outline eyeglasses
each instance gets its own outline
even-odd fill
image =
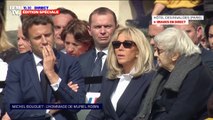
[[[156,51],[158,55],[159,55],[165,51],[162,49],[158,49],[160,48],[156,47],[155,46],[154,51]]]
[[[113,48],[116,49],[120,47],[121,45],[122,44],[124,48],[130,48],[134,45],[136,44],[132,41],[130,40],[126,40],[123,42],[117,41],[113,41],[112,44]]]

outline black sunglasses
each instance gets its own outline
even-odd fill
[[[124,48],[130,48],[134,45],[136,44],[132,41],[130,40],[126,40],[123,42],[117,41],[113,41],[112,44],[113,48],[116,49],[120,47],[121,45],[122,44]]]

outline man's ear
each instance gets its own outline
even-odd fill
[[[202,26],[198,26],[196,30],[198,40],[200,41],[201,40],[204,35],[205,37],[203,30],[204,28]]]
[[[88,29],[88,33],[89,31],[90,36],[92,36],[91,33],[91,26],[88,25],[87,27]]]
[[[177,61],[177,60],[180,56],[180,54],[176,52],[174,54],[173,52],[172,58],[171,56],[172,61]]]

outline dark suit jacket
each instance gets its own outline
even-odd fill
[[[24,120],[31,119],[29,120],[43,118],[47,110],[35,110],[31,109],[27,110],[24,109],[20,110],[10,110],[10,103],[25,104],[39,104],[43,103],[43,99],[42,92],[35,63],[32,52],[27,52],[19,57],[19,58],[13,61],[9,64],[7,77],[6,80],[6,86],[4,91],[5,95],[4,98],[4,102],[6,106],[6,111],[12,119],[20,119]],[[73,104],[84,103],[85,97],[85,90],[84,81],[81,70],[80,71],[80,66],[76,58],[66,55],[60,52],[55,51],[56,59],[57,57],[57,62],[55,66],[55,70],[58,74],[62,81],[61,82],[58,89],[55,93],[56,93],[61,103],[68,104]],[[75,120],[76,118],[76,114],[77,110],[62,110],[53,116],[58,120],[66,120],[70,119]],[[73,91],[66,84],[71,81],[79,85],[78,93]],[[50,103],[50,99],[53,94],[52,88],[49,85],[48,90],[48,100]]]
[[[96,56],[96,51],[94,47],[93,49],[92,49],[86,53],[80,56],[79,61],[82,69],[83,75],[84,77],[88,77],[92,76],[92,71],[94,67],[94,63]],[[93,88],[91,92],[100,92],[101,88],[101,84],[102,83],[93,85]],[[106,76],[107,70],[107,66],[105,61],[102,71],[102,76]],[[89,91],[89,85],[86,85],[86,91]]]
[[[213,52],[209,50],[207,50],[203,48],[201,48],[202,53],[201,54],[202,62],[207,66],[213,71]]]
[[[115,111],[113,107],[110,99],[113,92],[116,88],[119,81],[119,79],[114,80],[110,80],[108,79],[104,80],[102,87],[101,95],[99,103],[102,103],[103,105],[103,109],[99,110],[92,110],[87,117],[86,120],[132,120],[136,115],[139,109],[141,101],[142,101],[144,97],[148,87],[151,81],[153,74],[152,72],[143,75],[136,78],[133,78],[120,98],[117,104],[117,110]]]

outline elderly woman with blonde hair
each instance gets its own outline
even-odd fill
[[[213,80],[212,73],[201,61],[200,53],[201,53],[200,49],[196,46],[184,31],[179,30],[175,28],[168,28],[162,32],[155,37],[154,40],[156,44],[154,50],[155,50],[154,54],[157,58],[159,68],[150,86],[146,96],[142,104],[141,111],[134,120],[196,120],[201,119],[206,112],[207,101],[213,89]]]
[[[129,120],[133,119],[136,115],[139,109],[141,101],[142,101],[145,95],[151,80],[153,76],[153,57],[151,48],[148,42],[143,33],[139,30],[135,28],[129,27],[121,27],[116,30],[113,36],[109,45],[108,58],[107,57],[108,70],[108,74],[107,79],[104,79],[102,84],[101,95],[100,100],[99,98],[98,103],[102,103],[104,109],[96,110],[92,110],[88,115],[86,119],[87,120]]]

